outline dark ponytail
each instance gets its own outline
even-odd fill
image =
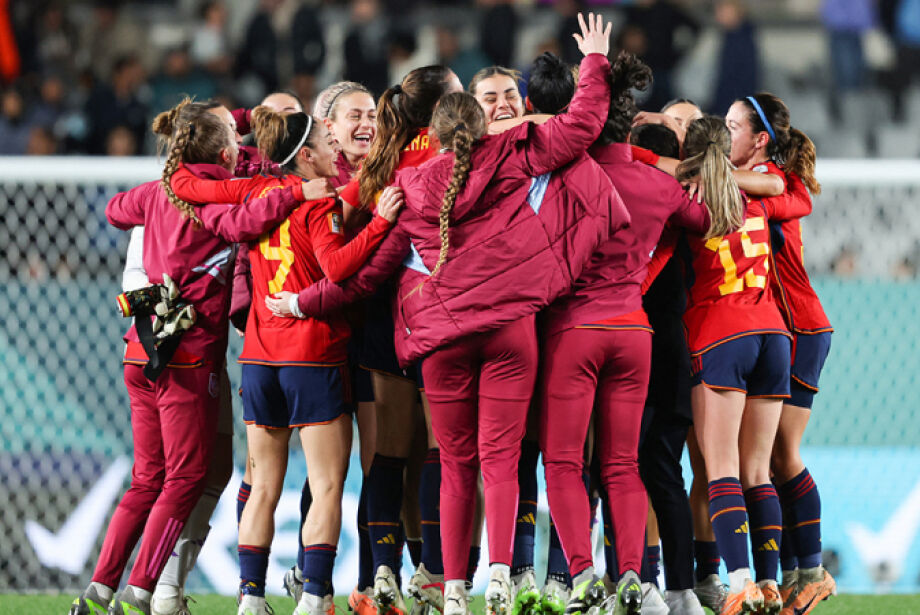
[[[597,142],[602,145],[625,142],[630,131],[633,119],[638,111],[633,95],[632,90],[646,90],[652,82],[652,73],[650,68],[633,54],[625,51],[620,51],[613,64],[608,78],[611,90],[611,99],[608,111],[608,116]]]

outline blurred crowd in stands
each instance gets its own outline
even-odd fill
[[[283,88],[297,93],[308,105],[322,86],[341,78],[362,82],[378,94],[414,65],[446,63],[466,82],[479,67],[495,64],[525,69],[529,60],[547,49],[574,63],[579,57],[571,37],[576,13],[587,6],[613,17],[617,23],[616,46],[635,52],[654,69],[655,84],[643,106],[654,110],[676,95],[674,69],[699,43],[703,28],[717,32],[718,48],[713,55],[711,99],[698,101],[714,112],[724,113],[733,99],[763,87],[765,69],[756,29],[765,23],[806,22],[823,30],[828,48],[825,80],[829,114],[839,114],[840,93],[872,86],[886,92],[895,122],[904,118],[904,94],[920,70],[920,0],[811,0],[811,13],[787,9],[801,2],[760,0],[749,7],[742,0],[672,1],[667,0],[520,2],[501,0],[440,0],[352,0],[348,2],[293,0],[151,0],[126,2],[115,0],[0,0],[0,154],[57,154],[132,155],[153,153],[148,125],[154,114],[175,104],[184,94],[217,99],[232,107],[253,105],[267,92]],[[863,41],[868,31],[884,32],[893,51],[890,68],[869,71]]]

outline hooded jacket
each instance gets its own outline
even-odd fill
[[[404,366],[465,335],[495,329],[541,309],[570,288],[599,244],[628,223],[629,215],[606,174],[584,151],[597,137],[606,118],[609,96],[606,76],[609,65],[603,55],[591,54],[582,61],[579,87],[567,114],[557,116],[542,125],[526,122],[502,134],[485,136],[473,145],[471,171],[451,210],[448,257],[436,276],[431,276],[440,252],[439,215],[443,196],[452,176],[454,153],[443,153],[417,168],[399,171],[396,183],[404,189],[407,203],[395,227],[362,269],[341,286],[324,281],[300,292],[299,305],[305,315],[331,314],[345,303],[372,292],[398,269],[398,288],[394,307],[396,351],[400,364]]]

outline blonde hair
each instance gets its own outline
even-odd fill
[[[713,116],[705,116],[690,123],[687,130],[684,142],[686,157],[677,168],[677,179],[683,181],[698,177],[701,183],[705,202],[710,214],[710,227],[703,239],[727,235],[743,225],[746,202],[733,176],[734,165],[730,163],[731,137],[724,121]]]
[[[472,78],[467,89],[469,93],[475,95],[479,83],[485,79],[495,76],[503,76],[511,78],[517,86],[522,80],[522,73],[518,70],[496,65],[480,69]]]
[[[472,95],[458,92],[444,95],[433,115],[431,125],[442,145],[454,151],[455,158],[451,178],[443,198],[439,214],[439,230],[441,246],[438,260],[431,274],[435,275],[446,261],[449,247],[449,216],[458,195],[467,180],[471,167],[471,157],[473,144],[486,133],[487,126],[485,116],[480,105]]]
[[[181,213],[186,218],[190,219],[196,226],[200,226],[201,222],[193,205],[179,198],[172,189],[170,181],[180,162],[189,164],[202,163],[216,163],[221,151],[234,145],[233,137],[228,126],[209,111],[221,105],[213,102],[193,102],[190,98],[186,98],[172,109],[158,114],[152,122],[152,130],[158,137],[158,149],[166,148],[168,152],[160,184],[169,200]]]
[[[337,104],[344,97],[356,92],[365,94],[369,96],[373,99],[371,92],[363,85],[359,83],[351,81],[340,81],[329,86],[320,92],[316,99],[313,111],[313,115],[319,118],[335,120],[337,109]]]

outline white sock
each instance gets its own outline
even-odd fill
[[[140,600],[149,603],[152,597],[152,593],[149,591],[133,585],[129,585],[125,588],[131,588],[135,596]]]
[[[510,565],[495,563],[490,565],[490,578],[494,578],[499,574],[510,586]]]
[[[589,566],[584,570],[576,575],[572,580],[572,585],[573,589],[576,588],[584,582],[590,580],[594,575],[595,571],[593,566]]]
[[[450,580],[445,583],[445,596],[450,593],[455,594],[459,596],[465,596],[465,578],[460,580]]]
[[[91,582],[89,587],[95,589],[98,596],[107,602],[110,602],[113,596],[114,592],[113,588],[111,588],[103,584],[96,582]]]
[[[729,581],[729,591],[732,593],[737,593],[742,591],[748,580],[751,580],[751,575],[749,567],[744,567],[735,570],[728,573]]]
[[[208,486],[193,509],[161,574],[154,592],[159,597],[174,596],[183,589],[189,573],[194,566],[199,553],[210,530],[209,520],[219,501],[220,491]],[[161,589],[160,585],[171,586],[178,589],[171,590],[165,587]]]

